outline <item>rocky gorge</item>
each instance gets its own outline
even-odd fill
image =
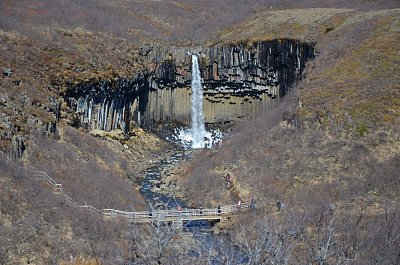
[[[113,130],[120,129],[126,132],[135,127],[154,128],[157,124],[169,122],[187,125],[190,124],[191,66],[191,54],[198,54],[200,58],[200,67],[203,81],[204,93],[204,112],[206,124],[225,124],[238,121],[243,118],[253,118],[259,114],[266,114],[268,104],[286,94],[292,84],[299,79],[307,61],[314,56],[313,44],[302,43],[296,40],[280,39],[251,43],[227,44],[205,47],[176,47],[150,46],[142,47],[141,52],[142,59],[146,70],[129,79],[117,80],[106,80],[95,83],[89,82],[70,87],[65,94],[65,98],[69,106],[76,111],[77,117],[76,122],[89,129]]]

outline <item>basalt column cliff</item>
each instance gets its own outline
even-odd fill
[[[147,71],[136,76],[129,80],[105,81],[99,84],[87,83],[69,89],[66,94],[67,101],[72,108],[76,110],[81,125],[93,129],[111,130],[118,128],[127,131],[133,126],[139,125],[151,128],[157,124],[167,122],[190,123],[191,68],[191,54],[199,54],[200,68],[203,80],[204,96],[204,113],[206,123],[226,123],[246,117],[252,117],[266,114],[269,102],[286,94],[292,84],[299,78],[307,60],[314,56],[314,50],[313,45],[287,39],[252,43],[228,44],[205,47],[183,48],[147,47],[143,48],[143,57],[147,67]]]

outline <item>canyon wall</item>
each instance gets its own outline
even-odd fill
[[[66,97],[67,104],[75,110],[79,120],[74,122],[91,130],[98,129],[108,131],[116,129],[120,129],[127,133],[132,126],[136,126],[140,120],[140,112],[144,112],[146,108],[148,89],[147,76],[140,74],[131,79],[122,79],[117,81],[113,80],[104,80],[100,82],[89,82],[73,87],[67,90]]]
[[[203,81],[204,97],[203,105],[206,123],[227,123],[241,119],[267,114],[268,104],[275,99],[285,95],[293,83],[299,78],[307,60],[314,57],[314,46],[294,40],[275,40],[251,43],[228,44],[206,47],[183,48],[179,47],[142,47],[142,58],[147,69],[146,73],[141,73],[129,80],[109,81],[103,81],[99,83],[85,83],[67,90],[66,97],[68,103],[78,114],[81,125],[86,126],[90,129],[110,130],[120,128],[127,132],[133,126],[142,126],[151,128],[161,123],[174,122],[186,124],[190,124],[191,68],[191,53],[198,54]]]

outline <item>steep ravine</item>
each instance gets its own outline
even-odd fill
[[[151,128],[160,123],[171,122],[189,125],[190,121],[190,109],[191,53],[199,54],[204,91],[204,111],[206,123],[227,123],[247,117],[251,118],[257,115],[266,113],[269,102],[286,94],[291,85],[299,78],[305,66],[307,60],[313,58],[314,54],[313,44],[308,44],[295,40],[284,39],[251,43],[229,44],[219,45],[211,47],[193,47],[189,48],[175,47],[143,47],[141,55],[147,70],[129,79],[119,80],[104,80],[100,82],[88,82],[69,88],[65,94],[65,98],[68,104],[76,113],[75,124],[90,129],[100,129],[108,131],[119,128],[126,132],[135,126]]]

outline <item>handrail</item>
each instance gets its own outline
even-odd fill
[[[240,207],[237,205],[229,205],[216,208],[206,209],[175,209],[165,210],[143,211],[131,212],[114,209],[98,209],[90,205],[84,205],[80,204],[63,192],[62,184],[58,183],[43,171],[39,171],[32,168],[17,166],[4,152],[0,151],[0,155],[6,160],[7,164],[11,166],[14,170],[18,170],[18,168],[25,170],[26,175],[29,171],[35,177],[44,180],[52,189],[54,191],[58,192],[63,198],[66,203],[75,207],[82,209],[86,209],[90,212],[106,217],[114,218],[118,217],[127,219],[136,222],[142,222],[144,223],[162,221],[176,221],[201,220],[220,219],[224,216],[239,212],[243,209],[251,208],[245,203],[241,203]]]
[[[9,165],[14,169],[16,170],[17,168],[16,164],[12,162],[11,158],[5,154],[5,153],[1,151],[0,153],[3,157],[7,163]]]

